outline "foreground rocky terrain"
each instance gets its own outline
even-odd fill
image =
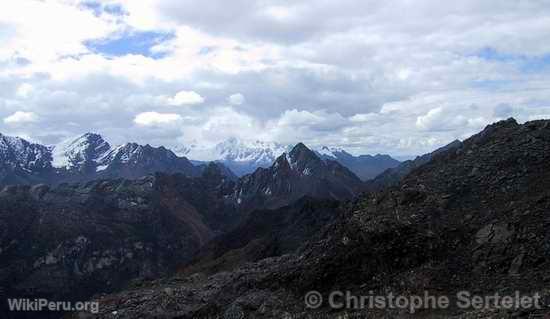
[[[53,188],[45,185],[5,187],[0,193],[0,284],[2,296],[37,298],[49,298],[53,300],[80,300],[88,298],[91,294],[119,289],[129,281],[136,278],[154,278],[174,271],[178,265],[190,259],[201,247],[218,234],[226,232],[239,218],[237,210],[231,203],[224,201],[225,185],[230,185],[217,165],[213,164],[205,169],[202,176],[194,178],[178,175],[159,174],[132,181],[122,179],[89,182],[85,184],[66,184]],[[1,311],[5,308],[5,301],[3,297]]]
[[[517,290],[524,294],[538,293],[547,297],[550,293],[550,150],[550,121],[535,121],[520,125],[511,119],[488,126],[480,133],[466,140],[461,146],[437,154],[427,163],[413,170],[397,186],[365,195],[340,212],[334,221],[328,224],[295,252],[242,265],[232,270],[210,275],[200,272],[180,275],[135,286],[116,294],[99,296],[100,313],[89,317],[100,318],[300,318],[333,317],[347,313],[360,314],[361,310],[331,309],[325,302],[314,309],[307,308],[303,301],[306,293],[314,289],[325,297],[333,290],[349,291],[356,295],[385,294],[389,292],[406,295],[421,294],[425,291],[438,295],[452,295],[464,289],[476,294],[512,294]],[[462,309],[452,307],[434,311],[422,309],[412,315],[404,310],[362,310],[370,318],[537,318],[549,313],[548,309],[503,310],[490,307],[483,309]]]

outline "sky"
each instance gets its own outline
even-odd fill
[[[132,141],[174,147],[196,144],[209,146],[232,137],[244,140],[274,141],[285,144],[303,142],[311,146],[341,147],[355,154],[387,153],[398,156],[426,153],[455,139],[464,139],[498,120],[514,116],[519,122],[550,117],[550,0],[465,0],[461,1],[415,0],[380,1],[376,0],[231,0],[104,0],[4,0],[0,5],[0,132],[47,144],[54,144],[68,137],[91,131],[102,134],[114,144]]]

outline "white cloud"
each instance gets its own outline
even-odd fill
[[[239,93],[234,93],[236,94],[233,94],[228,97],[228,101],[231,105],[235,105],[236,106],[241,105],[245,102],[245,98],[243,94]]]
[[[171,124],[179,121],[183,119],[179,114],[171,113],[146,112],[145,112],[135,115],[134,123],[145,126],[151,126]]]
[[[3,119],[4,123],[9,124],[16,124],[33,123],[38,121],[38,117],[35,113],[31,112],[18,111]]]
[[[37,63],[52,61],[63,55],[69,55],[85,53],[88,51],[82,41],[103,38],[115,32],[119,27],[115,21],[109,16],[95,16],[91,11],[83,10],[72,1],[43,1],[21,0],[2,4],[2,12],[0,16],[0,23],[9,25],[14,30],[9,38],[4,40],[0,49],[0,58],[16,54]]]
[[[473,133],[492,121],[511,115],[524,120],[550,115],[550,66],[546,58],[550,53],[550,44],[547,40],[550,21],[550,5],[544,1],[465,0],[454,6],[434,0],[398,0],[390,2],[350,0],[332,1],[257,1],[235,0],[228,6],[221,0],[198,3],[191,0],[103,0],[100,5],[121,5],[125,14],[94,12],[77,0],[22,1],[3,3],[0,16],[0,107],[5,117],[19,110],[41,115],[39,125],[24,126],[26,134],[48,140],[92,130],[112,135],[114,139],[152,141],[158,144],[170,144],[176,139],[215,142],[232,136],[339,146],[348,147],[358,152],[412,154],[422,153],[451,140]],[[125,43],[141,40],[124,36],[144,32],[168,35],[142,52],[110,54],[88,48],[89,41],[119,39],[115,47],[124,49]],[[190,107],[161,113],[164,106],[199,105],[205,107]],[[0,121],[0,131],[14,129],[6,121]]]
[[[437,126],[440,125],[443,118],[443,108],[439,107],[437,108],[431,109],[429,112],[424,115],[418,117],[416,121],[416,126],[421,129],[427,130],[432,129]]]
[[[168,104],[171,105],[175,106],[190,105],[195,105],[204,103],[205,99],[200,95],[197,93],[193,91],[180,91],[173,97],[168,99]]]
[[[32,93],[33,87],[33,86],[27,83],[24,83],[18,86],[16,93],[18,97],[26,98]]]

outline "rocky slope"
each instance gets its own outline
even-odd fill
[[[101,312],[95,318],[134,318],[138,317],[187,318],[205,317],[248,318],[309,318],[313,316],[335,317],[345,314],[344,310],[330,309],[326,303],[315,309],[306,308],[304,302],[305,293],[314,289],[325,296],[333,290],[349,291],[355,295],[422,294],[425,290],[436,295],[452,295],[461,290],[468,290],[479,295],[520,293],[549,295],[550,267],[550,121],[535,121],[520,125],[511,119],[487,127],[484,131],[466,140],[459,148],[448,150],[434,156],[431,161],[412,171],[395,187],[364,196],[341,214],[295,253],[246,264],[230,272],[223,272],[210,276],[199,274],[173,277],[100,298]],[[484,309],[461,309],[452,306],[438,311],[419,310],[415,315],[399,309],[379,311],[368,309],[362,314],[374,318],[528,318],[542,317],[549,310],[501,310],[491,307]]]
[[[210,274],[221,271],[228,271],[245,262],[254,262],[265,258],[278,256],[293,252],[322,228],[334,220],[338,215],[341,209],[341,203],[333,200],[322,200],[305,197],[287,206],[274,210],[259,209],[254,211],[234,229],[215,238],[201,249],[191,262],[180,267],[180,274],[191,274],[199,272]]]
[[[37,297],[55,300],[84,300],[94,293],[111,291],[121,287],[136,278],[151,278],[174,271],[178,265],[189,259],[209,240],[233,227],[233,223],[239,219],[234,206],[224,201],[224,195],[233,184],[222,175],[218,166],[213,164],[205,169],[201,177],[191,178],[181,175],[171,175],[159,174],[132,181],[122,179],[89,182],[85,184],[66,184],[53,188],[43,185],[5,187],[0,193],[0,280],[1,294],[12,297]],[[1,318],[6,306],[2,297]]]

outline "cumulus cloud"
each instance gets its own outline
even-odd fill
[[[38,117],[35,113],[31,112],[18,111],[4,118],[4,123],[9,124],[16,124],[33,123],[38,121]]]
[[[190,105],[202,104],[205,100],[202,96],[197,93],[193,91],[179,91],[174,97],[168,98],[168,104],[171,105],[175,106]]]
[[[231,105],[235,105],[236,106],[241,105],[245,102],[245,98],[243,94],[239,93],[234,93],[236,94],[233,94],[228,97],[228,101]]]
[[[135,115],[134,122],[139,125],[150,126],[170,124],[182,120],[182,118],[179,114],[171,113],[146,112],[145,112]]]

